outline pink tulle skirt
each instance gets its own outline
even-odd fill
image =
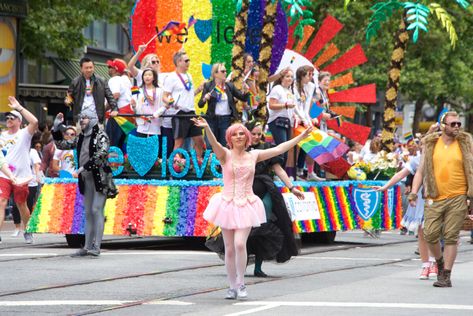
[[[223,199],[221,193],[217,193],[212,196],[206,209],[203,214],[204,219],[215,225],[225,229],[238,229],[250,227],[257,227],[266,222],[266,216],[263,203],[258,196],[252,203],[248,201],[245,205],[241,206],[236,205],[233,201],[227,201]]]

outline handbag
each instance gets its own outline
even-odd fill
[[[219,228],[220,227],[214,227],[214,228],[207,237],[205,242],[205,246],[210,250],[219,254],[224,252],[224,243],[222,234]]]
[[[290,127],[290,119],[286,117],[277,117],[274,121],[274,122],[277,127],[281,127],[287,129],[291,128]]]

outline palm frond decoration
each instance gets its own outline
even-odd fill
[[[407,11],[406,13],[407,17],[406,19],[408,23],[407,30],[413,30],[413,42],[416,43],[418,39],[420,30],[425,31],[423,32],[428,32],[428,28],[427,26],[428,22],[428,18],[430,11],[428,7],[420,3],[406,2],[402,4]]]
[[[291,26],[299,21],[299,23],[296,27],[294,34],[296,37],[303,38],[303,30],[304,26],[313,24],[316,22],[313,18],[313,12],[308,8],[311,4],[311,0],[283,0],[282,2],[284,10],[289,17],[289,25]]]
[[[370,18],[369,23],[366,30],[366,39],[369,43],[371,39],[375,36],[380,28],[382,23],[388,20],[393,14],[397,10],[403,8],[403,4],[396,0],[391,0],[384,2],[378,2],[369,9],[374,12]]]
[[[467,9],[470,5],[469,1],[463,0],[455,0],[457,3],[458,4],[465,9]]]
[[[455,29],[453,25],[451,17],[441,5],[436,3],[431,3],[429,6],[432,13],[434,13],[437,18],[441,21],[443,29],[444,28],[445,28],[449,35],[451,45],[454,49],[458,38],[458,37]]]

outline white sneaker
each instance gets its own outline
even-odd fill
[[[233,300],[237,298],[237,290],[233,289],[231,289],[231,288],[227,290],[227,295],[226,293],[225,299],[231,299]]]
[[[314,173],[308,173],[307,178],[308,181],[324,181],[327,179],[319,177]]]
[[[16,229],[15,229],[13,233],[12,232],[11,237],[18,237],[20,235],[21,231],[22,230]]]
[[[238,299],[243,299],[241,300],[247,299],[248,294],[247,293],[246,287],[245,285],[241,285],[237,290],[237,295]]]
[[[33,237],[32,233],[26,233],[25,231],[24,235],[25,243],[28,244],[32,244],[33,242]]]

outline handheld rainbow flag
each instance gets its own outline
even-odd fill
[[[177,28],[178,30],[181,24],[182,23],[180,23],[176,21],[171,21],[166,24],[166,26],[156,35],[158,36],[162,36],[160,35],[167,36],[168,36],[174,33]]]
[[[258,99],[258,97],[254,95],[254,94],[250,92],[248,98],[248,102],[247,100],[249,107],[250,105],[252,109],[256,108],[258,105],[257,97]]]
[[[139,94],[139,87],[135,86],[133,86],[132,85],[131,90],[132,95],[136,95]]]
[[[437,123],[438,122],[440,125],[442,122],[442,120],[445,114],[449,111],[448,108],[444,107],[440,113],[438,117]]]
[[[328,135],[328,134],[318,129],[314,129],[308,137],[298,143],[298,146],[302,148],[313,160],[319,164],[324,164],[336,160],[344,155],[350,148],[345,144]],[[299,127],[295,129],[295,135],[299,135],[304,131],[304,127],[299,126]]]
[[[413,138],[413,134],[411,130],[410,132],[404,134],[404,138],[406,142],[408,142],[412,140],[413,140],[414,136]]]
[[[187,24],[187,28],[190,29],[195,23],[196,25],[197,20],[197,18],[196,20],[192,14],[189,19]]]
[[[135,125],[128,120],[127,119],[127,118],[120,116],[116,116],[114,117],[113,117],[124,133],[127,135],[134,129],[135,129]]]

